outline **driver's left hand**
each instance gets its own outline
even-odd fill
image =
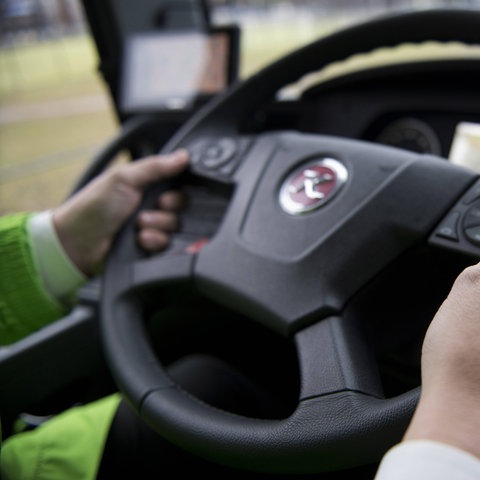
[[[109,169],[101,174],[70,199],[53,211],[53,220],[56,231],[64,250],[79,270],[87,276],[91,276],[101,271],[104,260],[109,250],[114,237],[123,224],[138,208],[145,188],[153,183],[167,179],[181,173],[188,165],[188,153],[184,150],[179,150],[170,154],[154,156]],[[180,192],[165,192],[158,199],[158,210],[141,211],[137,219],[139,244],[148,251],[159,251],[167,246],[169,239],[169,234],[177,228],[178,220],[176,215],[183,205],[183,197]]]

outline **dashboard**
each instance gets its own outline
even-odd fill
[[[297,99],[278,101],[267,107],[259,122],[251,128],[264,130],[275,129],[294,129],[306,132],[333,135],[375,142],[422,153],[448,158],[457,127],[461,122],[480,123],[480,98],[478,85],[480,80],[480,60],[456,60],[411,62],[369,69],[352,73],[319,83],[302,92]]]

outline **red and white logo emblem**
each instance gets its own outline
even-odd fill
[[[279,200],[283,210],[290,214],[296,215],[305,213],[316,209],[328,202],[340,189],[345,183],[348,177],[348,173],[346,168],[343,164],[336,160],[331,158],[324,158],[319,160],[309,162],[299,167],[290,174],[283,183],[280,192]]]

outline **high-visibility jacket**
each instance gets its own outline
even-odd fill
[[[0,456],[1,480],[91,480],[95,479],[109,429],[120,399],[119,395],[115,394],[89,404],[72,408],[54,417],[35,429],[14,435],[8,438],[1,447]],[[22,213],[3,216],[0,220],[0,345],[7,345],[27,335],[60,318],[66,313],[65,307],[52,300],[44,290],[35,268],[35,262],[26,226],[30,214]]]

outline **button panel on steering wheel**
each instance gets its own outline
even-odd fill
[[[451,211],[437,227],[431,237],[430,241],[434,244],[449,248],[477,258],[480,256],[480,181],[477,181],[457,203]]]
[[[181,188],[188,201],[179,216],[180,225],[178,231],[172,236],[169,248],[162,253],[167,255],[176,254],[196,254],[214,236],[222,221],[232,193],[232,185],[226,181],[218,182],[216,178],[206,178],[191,171],[186,177],[186,181]]]
[[[219,180],[228,180],[234,172],[247,145],[247,141],[242,138],[222,137],[219,138],[198,140],[188,147],[190,155],[191,168],[195,172],[209,177],[213,177]]]

